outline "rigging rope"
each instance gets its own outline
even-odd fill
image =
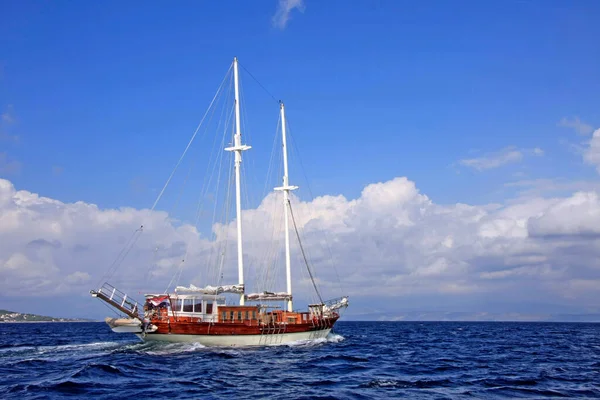
[[[224,231],[227,232],[227,225],[226,221],[228,221],[230,208],[229,205],[231,202],[231,188],[234,184],[233,163],[229,162],[230,166],[228,175],[228,179],[227,192],[224,210],[225,215],[224,220],[225,221],[222,225]],[[227,249],[228,241],[228,235],[225,235],[225,239],[222,245],[219,253],[221,258],[218,269],[217,277],[217,281],[220,286],[223,280],[223,270]],[[233,159],[233,154],[231,154],[230,159]]]
[[[171,280],[166,288],[163,293],[163,294],[167,294],[168,291],[172,284],[178,281],[181,274],[183,268],[183,264],[185,260],[183,258],[178,269],[174,274],[171,279]],[[177,281],[175,280],[176,276],[177,277]]]
[[[270,268],[269,261],[271,257],[270,254],[272,250],[270,245],[265,246],[259,259],[259,267],[256,272],[257,287],[255,288],[259,291],[273,291],[268,283],[269,271]],[[272,179],[272,171],[274,163],[275,150],[277,141],[279,128],[281,119],[279,115],[275,131],[266,177],[261,197],[263,200],[267,195],[267,187]],[[277,212],[280,208],[276,208],[273,213],[271,210],[267,210],[267,214],[271,216],[270,221],[273,222],[264,228],[265,232],[267,227],[271,228],[271,236],[267,243],[273,244],[275,235],[276,221],[278,216]]]
[[[214,176],[214,172],[216,165],[220,162],[222,151],[216,152],[215,149],[218,143],[217,138],[219,137],[215,135],[212,146],[212,150],[202,184],[196,209],[196,215],[194,223],[196,227],[202,215],[203,205],[210,185]],[[216,111],[216,107],[212,107],[213,104],[220,101],[222,97],[222,86],[229,77],[229,91],[231,91],[231,86],[233,83],[233,79],[230,67],[224,78],[203,119],[204,120],[208,111],[212,110],[208,124],[212,119]],[[186,251],[178,267],[175,271],[168,285],[165,289],[166,294],[173,283],[177,286],[182,274],[185,261],[186,261],[189,253],[189,246],[186,246]],[[217,128],[218,129],[222,122],[226,107],[223,107]],[[223,104],[227,104],[228,99],[226,94]],[[219,155],[213,159],[215,154]],[[221,143],[221,147],[223,147],[223,143]]]
[[[248,71],[238,60],[238,65],[240,65],[246,72],[272,99],[278,103],[279,103],[279,99],[278,101],[273,94],[263,85],[262,84],[258,79],[254,77],[250,71]]]
[[[197,226],[202,215],[204,201],[215,175],[215,170],[219,165],[219,169],[217,179],[217,190],[215,194],[215,208],[218,201],[218,193],[222,160],[223,151],[216,152],[216,146],[218,143],[216,134],[213,143],[213,149],[207,167],[207,172],[204,178],[202,188],[198,202],[194,224],[194,226]],[[166,294],[173,283],[177,286],[182,274],[183,267],[189,253],[189,246],[187,246],[184,256],[181,261],[178,268],[174,273],[172,278],[165,290]],[[217,129],[218,130],[224,118],[226,107],[223,107]],[[233,106],[228,118],[225,118],[224,128],[224,132],[227,132],[227,121],[230,119],[233,112]],[[225,133],[224,133],[220,146],[222,149],[224,146]],[[212,262],[212,250],[209,259],[209,266]],[[213,212],[213,222],[210,226],[214,225],[214,217],[217,212]],[[232,79],[230,79],[230,92],[231,90]],[[210,175],[207,181],[207,175],[210,170]],[[227,97],[223,102],[227,104]],[[213,154],[217,154],[217,156],[213,158]]]
[[[265,246],[264,254],[262,258],[262,268],[259,272],[262,285],[266,291],[275,291],[276,283],[279,279],[281,270],[278,266],[282,255],[281,248],[281,243],[283,239],[283,231],[284,213],[278,201],[265,203],[265,206],[270,204],[271,206],[268,210],[268,214],[271,215],[272,227],[269,241],[270,245]],[[282,152],[277,152],[279,158],[276,163],[279,167],[277,174],[277,181],[283,174]],[[275,145],[278,141],[274,139],[271,158],[269,166],[269,171],[267,175],[267,182],[271,180],[271,171],[275,152]],[[278,122],[275,138],[277,140],[277,132],[279,128],[279,120]],[[264,190],[264,198],[266,195],[266,184]],[[272,171],[275,174],[274,168]]]
[[[184,151],[180,157],[174,168],[151,208],[150,211],[154,211],[157,205],[186,154],[198,133],[205,119],[222,89],[223,85],[230,74],[233,64],[231,64],[219,86],[205,113],[193,134]],[[135,231],[125,245],[111,265],[108,270],[99,281],[110,279],[113,276],[117,269],[131,250],[139,238],[140,235],[143,230],[143,225]]]
[[[225,139],[228,125],[234,110],[234,105],[231,104],[229,113],[226,112],[233,89],[233,74],[230,74],[229,85],[229,89],[223,103],[224,105],[215,131],[219,131],[223,124],[223,134],[220,142],[218,141],[219,135],[215,135],[213,140],[212,149],[203,182],[197,208],[195,224],[197,226],[200,219],[204,204],[209,193],[217,167],[218,165],[219,173],[222,164],[225,144]],[[215,193],[212,198],[215,203],[215,207],[213,207],[212,221],[210,227],[214,226],[216,215],[216,205],[218,202],[218,194],[220,186],[220,178],[217,178]],[[212,246],[208,259],[209,270],[206,272],[206,276],[202,276],[201,272],[200,280],[206,279],[209,280],[212,273],[211,267],[213,263],[212,259],[214,250],[214,246]]]
[[[196,136],[198,132],[213,104],[216,99],[222,88],[223,84],[228,76],[232,66],[230,66],[217,91],[203,117],[196,129],[190,140],[183,153],[179,159],[172,172],[150,210],[153,211],[158,203],[163,194],[174,175],[178,167],[185,156]]]
[[[321,295],[317,287],[304,250],[297,227],[291,204],[288,199],[288,206],[296,234],[298,238],[298,241],[301,252],[310,277],[311,281],[319,299],[322,304],[323,302]]]
[[[225,152],[221,150],[218,159],[218,168],[216,186],[212,219],[211,226],[215,225],[217,218],[217,208],[221,184],[221,178],[223,161]],[[213,275],[218,270],[217,265],[218,258],[222,251],[218,249],[218,253],[213,263],[213,256],[215,248],[213,244],[209,259],[209,271],[206,278],[210,277],[219,279]],[[221,149],[225,148],[225,137],[226,139],[229,125],[229,121],[233,121],[234,106],[232,106],[229,114],[226,118],[223,128],[223,133],[221,143]],[[223,209],[228,208],[229,197],[228,196]],[[228,183],[227,188],[227,197],[229,194],[230,186]],[[233,163],[229,162],[229,170],[231,171]],[[216,233],[214,234],[215,240],[217,239]],[[217,168],[217,164],[215,161],[215,168]],[[231,126],[233,127],[233,122]],[[214,175],[214,168],[213,173]],[[211,180],[212,182],[212,175]]]
[[[97,284],[98,285],[104,281],[108,280],[113,276],[116,271],[118,267],[126,257],[133,247],[139,238],[141,233],[143,230],[143,225],[133,232],[113,262],[105,273],[100,279]]]

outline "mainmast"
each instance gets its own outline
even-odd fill
[[[283,191],[284,197],[285,245],[286,273],[287,289],[287,293],[290,297],[287,305],[288,311],[293,312],[291,280],[291,265],[290,252],[289,229],[289,206],[290,208],[289,192],[298,188],[297,186],[290,186],[288,176],[287,144],[286,139],[286,131],[285,108],[283,102],[280,102],[280,109],[282,128],[283,159],[284,165],[283,186],[275,188],[275,190]]]
[[[233,61],[234,73],[235,97],[235,128],[236,132],[234,136],[234,146],[224,149],[227,151],[235,151],[235,170],[236,192],[236,209],[237,231],[237,240],[238,266],[239,284],[244,285],[243,255],[242,238],[242,224],[241,201],[241,192],[240,171],[242,159],[241,152],[251,148],[252,146],[242,145],[241,138],[240,115],[239,83],[238,74],[238,63],[236,56]],[[244,305],[244,293],[240,293],[240,305]]]

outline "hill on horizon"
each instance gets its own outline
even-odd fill
[[[82,319],[60,318],[39,315],[26,313],[22,313],[6,310],[0,309],[0,322],[10,323],[19,322],[79,322],[92,321],[87,319]]]

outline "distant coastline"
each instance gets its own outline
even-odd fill
[[[85,319],[59,318],[39,315],[26,313],[21,313],[12,311],[4,310],[0,310],[0,323],[36,323],[51,322],[55,323],[66,322],[94,322],[96,321]]]
[[[74,323],[97,322],[103,322],[101,321],[90,320],[78,319],[58,319],[56,320],[51,320],[29,321],[16,321],[4,320],[0,321],[0,324],[24,324],[45,323]]]

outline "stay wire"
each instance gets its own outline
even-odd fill
[[[143,230],[143,225],[134,231],[127,241],[113,262],[109,267],[104,275],[100,279],[98,282],[98,286],[103,280],[111,279],[114,274],[119,266],[126,257],[139,238],[140,234]]]
[[[311,270],[300,238],[295,219],[293,211],[288,199],[288,203],[287,205],[290,211],[290,213],[296,234],[298,238],[298,241],[301,252],[306,266],[309,274],[314,288],[321,303],[323,303],[323,301],[320,293],[315,282],[313,275]]]
[[[206,194],[214,173],[214,167],[207,184],[207,176],[213,160],[214,151],[214,147],[217,142],[215,137],[213,144],[213,149],[207,166],[207,170],[204,177],[196,211],[196,216],[194,226],[197,226],[201,215],[203,204],[203,199]],[[216,100],[217,104],[222,96],[222,88],[228,77],[231,85],[231,66],[230,66],[212,101],[202,120],[204,122],[208,113],[212,108],[212,112],[210,115],[209,124],[215,113],[215,108],[212,107]],[[189,247],[186,247],[185,253],[173,275],[171,280],[163,293],[167,293],[172,284],[177,285],[182,273],[183,267],[189,253]],[[217,163],[219,159],[218,155],[214,162]],[[186,149],[187,152],[191,143],[191,140]],[[203,124],[201,122],[198,128]],[[209,129],[206,127],[205,131]]]
[[[204,115],[187,145],[183,153],[176,164],[172,172],[150,210],[153,211],[158,203],[164,192],[169,184],[175,173],[190,147],[202,125],[212,106],[221,90],[224,83],[229,75],[232,66],[230,66],[217,90],[209,106]]]
[[[240,65],[245,72],[265,91],[275,102],[279,103],[279,100],[259,81],[249,70],[245,68],[245,66],[238,61],[238,65]]]
[[[226,73],[202,119],[198,125],[193,135],[166,182],[150,210],[150,211],[154,211],[159,201],[174,175],[194,140],[213,104],[215,100],[218,96],[226,79],[228,77],[233,65],[232,63]],[[111,278],[116,271],[116,270],[131,250],[133,246],[137,241],[143,229],[143,225],[134,232],[126,244],[121,250],[111,265],[108,270],[100,280],[100,281]],[[137,233],[137,236],[128,248],[127,244]]]

